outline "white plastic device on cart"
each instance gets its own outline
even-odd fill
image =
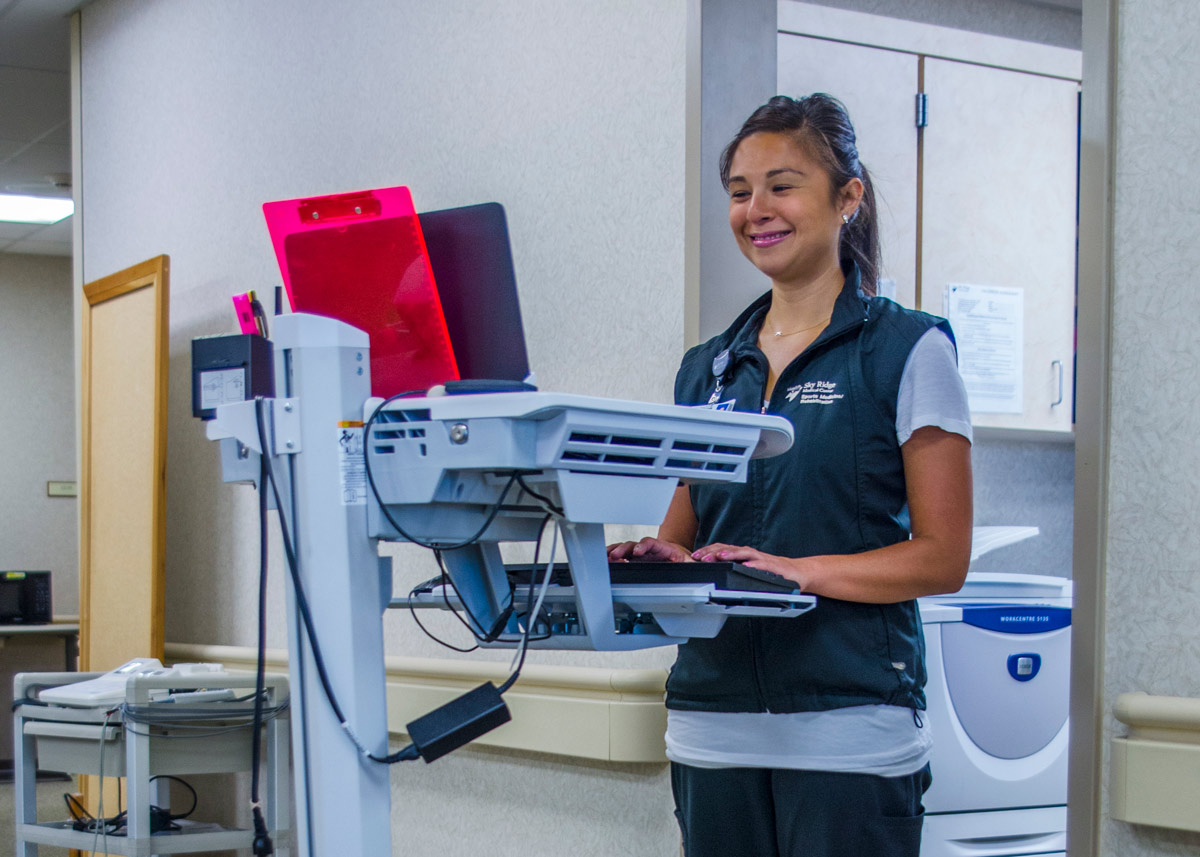
[[[63,706],[96,707],[115,705],[125,701],[128,681],[135,677],[167,677],[222,672],[221,664],[203,663],[177,664],[171,667],[165,667],[156,658],[136,658],[98,677],[44,690],[39,693],[39,701]],[[155,695],[164,698],[170,694],[165,689]]]

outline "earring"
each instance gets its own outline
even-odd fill
[[[843,223],[848,225],[850,221],[850,219],[848,215],[844,213],[843,212],[842,217]]]

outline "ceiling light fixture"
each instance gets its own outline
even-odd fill
[[[71,199],[4,194],[0,194],[0,221],[39,224],[54,224],[73,214],[74,204]]]

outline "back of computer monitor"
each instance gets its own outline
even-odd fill
[[[530,375],[504,209],[498,202],[420,213],[419,219],[451,342],[461,378],[523,381]]]

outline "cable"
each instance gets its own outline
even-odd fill
[[[283,543],[297,608],[313,656],[313,660],[323,692],[340,726],[361,754],[373,761],[387,763],[393,757],[380,757],[367,750],[355,733],[344,715],[333,691],[322,656],[307,599],[299,573],[299,566],[287,522],[285,507],[270,458],[269,448],[267,443],[263,410],[263,398],[258,396],[255,400],[256,421],[262,460],[276,503]]]
[[[190,734],[186,735],[178,735],[164,734],[147,729],[145,731],[128,727],[124,730],[135,735],[154,738],[156,740],[186,740],[198,738],[217,737],[247,730],[251,728],[250,722],[236,726],[224,727],[215,727],[201,735]],[[175,726],[174,729],[182,729],[186,727]]]
[[[310,609],[300,576],[295,546],[287,525],[286,509],[272,464],[266,435],[262,396],[255,399],[256,424],[261,453],[262,471],[271,487],[278,512],[282,539],[297,608],[313,658],[313,662],[324,694],[339,724],[361,754],[373,761],[387,764],[419,758],[419,753],[412,744],[392,755],[380,757],[366,749],[343,714],[332,688],[320,649]],[[437,551],[457,549],[476,543],[495,520],[511,487],[522,475],[516,471],[512,472],[499,497],[477,532],[467,539],[453,544],[422,541],[408,534],[391,515],[381,497],[370,466],[370,431],[383,407],[394,400],[424,391],[409,391],[391,396],[376,407],[364,428],[364,468],[374,496],[385,517],[401,536],[413,543]],[[536,611],[540,610],[553,570],[553,545],[552,553],[540,594],[521,640],[517,669],[504,684],[500,694],[511,687],[518,677],[536,617]],[[508,618],[503,614],[489,632],[489,642],[499,638],[499,628]],[[552,509],[558,508],[546,498],[522,485],[522,489]],[[460,593],[454,589],[469,616],[470,611]],[[454,588],[454,583],[442,566],[444,577]],[[510,589],[510,604],[505,613],[512,612]],[[484,626],[472,617],[479,629]]]
[[[547,526],[554,517],[554,513],[548,513],[543,519],[536,536],[533,563],[534,568],[539,564],[540,553],[542,540]],[[531,622],[536,620],[536,616],[533,616],[533,610],[535,599],[532,583],[533,579],[532,574],[530,580],[531,584],[527,596],[526,616],[531,616]],[[550,637],[549,633],[538,639],[546,639]]]
[[[128,809],[122,809],[115,815],[109,818],[93,816],[73,794],[64,794],[63,798],[72,821],[72,828],[82,832],[93,832],[97,834],[128,836]],[[186,812],[176,814],[171,812],[169,807],[163,808],[153,804],[148,805],[150,816],[150,829],[152,834],[165,830],[179,830],[180,826],[173,822],[189,817],[195,810],[198,804],[198,794],[192,785],[181,778],[170,775],[156,775],[148,779],[149,784],[160,778],[178,782],[190,792],[192,799],[192,804]],[[118,777],[118,793],[120,796],[121,782]]]
[[[432,592],[433,587],[438,584],[442,585],[447,606],[479,642],[490,642],[498,638],[503,642],[518,642],[520,648],[514,658],[515,670],[497,691],[502,694],[514,684],[522,669],[529,642],[551,638],[551,634],[531,636],[553,573],[553,547],[551,557],[546,567],[546,571],[540,586],[536,586],[535,578],[531,576],[525,614],[515,614],[520,618],[525,617],[525,626],[518,641],[496,637],[490,640],[480,636],[458,613],[449,603],[446,588],[455,588],[453,582],[449,577],[439,552],[435,552],[442,572],[441,576],[417,584],[410,590],[408,607],[419,628],[434,641],[452,650],[467,653],[479,648],[478,644],[466,650],[446,642],[429,631],[418,618],[412,602],[413,596],[422,589]],[[553,514],[547,514],[542,521],[535,543],[534,566],[538,566],[542,539],[546,527],[551,520],[557,520]],[[460,593],[455,589],[463,609],[476,625],[481,625],[471,613]],[[553,545],[557,544],[558,535],[556,530]]]
[[[557,517],[552,513],[548,513],[543,519],[536,538],[533,564],[535,568],[539,565],[541,545],[546,526]],[[527,598],[525,615],[528,619],[529,625],[528,632],[536,622],[535,601],[533,582],[534,578],[531,572],[530,583]],[[538,641],[551,638],[552,634],[548,633],[535,637],[529,636],[527,641]],[[552,574],[553,564],[548,565],[547,575]],[[540,606],[536,609],[540,611]]]
[[[446,606],[472,634],[479,643],[504,642],[517,642],[513,639],[506,640],[502,637],[503,629],[512,613],[513,607],[513,594],[510,584],[509,603],[500,613],[490,629],[481,636],[479,632],[462,618],[449,602],[446,585],[453,589],[464,611],[477,628],[483,629],[483,625],[475,616],[466,602],[453,579],[449,574],[444,562],[441,550],[435,550],[434,555],[442,573],[443,593],[443,600]]]
[[[256,419],[261,451],[261,457],[276,503],[283,544],[293,585],[297,607],[313,653],[313,659],[323,690],[340,725],[350,734],[345,717],[333,693],[316,637],[306,596],[299,576],[297,560],[287,521],[286,509],[270,459],[270,455],[265,432],[262,397],[256,397]],[[364,754],[369,755],[353,735],[352,739]]]
[[[158,779],[164,779],[179,783],[185,787],[190,793],[192,798],[192,804],[187,812],[176,814],[167,811],[167,815],[171,821],[188,818],[195,810],[198,803],[198,798],[196,790],[186,781],[176,776],[163,774],[151,777],[148,782],[152,782]],[[151,807],[152,811],[159,807]]]
[[[498,688],[498,692],[502,695],[515,684],[523,666],[531,633],[541,609],[553,572],[554,558],[558,537],[557,520],[556,527],[552,535],[551,550],[545,573],[536,602],[531,611],[527,621],[524,635],[521,641],[517,655],[514,659],[513,671],[509,678]],[[530,584],[532,590],[533,582],[532,576]]]
[[[403,761],[414,761],[420,758],[420,753],[413,744],[410,744],[398,751],[385,757],[377,758],[372,757],[374,761],[381,762],[387,764],[392,764]]]
[[[182,731],[224,733],[254,726],[253,707],[247,706],[242,708],[228,707],[217,709],[209,707],[189,707],[152,703],[144,705],[123,704],[119,709],[126,721],[140,725],[169,727]],[[274,720],[290,707],[286,702],[279,705],[263,707],[262,721]],[[244,721],[230,726],[229,721]],[[160,735],[166,740],[176,736]],[[220,724],[204,722],[218,720]]]
[[[413,619],[419,628],[431,639],[438,644],[457,652],[464,653],[469,653],[479,649],[479,645],[475,644],[470,648],[463,648],[455,646],[441,639],[428,630],[419,619],[412,599],[419,589],[429,585],[435,580],[444,583],[445,575],[416,585],[409,592],[408,608]]]
[[[14,700],[11,704],[11,709],[14,713],[21,705],[28,705],[40,707],[50,707],[50,703],[38,699],[29,695],[32,693],[37,693],[44,689],[57,686],[54,684],[31,684],[26,687],[24,696]]]
[[[518,474],[516,478],[518,483],[524,492],[533,497],[541,503],[546,511],[552,515],[560,518],[564,516],[564,510],[559,506],[555,504],[547,497],[531,489],[525,481],[522,475]]]
[[[100,733],[100,747],[98,768],[99,792],[97,815],[97,820],[102,821],[104,817],[104,763],[105,749],[109,723],[110,719],[117,709],[110,709],[105,714]],[[109,853],[107,840],[108,830],[106,824],[101,824],[95,830],[93,841],[92,852],[97,854],[98,850],[96,846],[99,841],[101,832],[104,834],[104,854]]]
[[[73,822],[72,827],[77,830],[83,830],[86,823],[95,819],[82,803],[72,794],[68,793],[62,794],[68,813]]]
[[[265,857],[274,851],[262,812],[259,791],[261,752],[261,728],[263,720],[263,710],[265,678],[266,626],[266,610],[268,570],[268,497],[265,483],[268,477],[267,457],[265,446],[260,458],[259,499],[259,525],[260,551],[258,623],[258,641],[251,756],[251,778],[250,801],[254,831],[252,850],[256,857]],[[260,314],[265,336],[266,318],[256,300],[251,302],[258,307],[256,314]]]

